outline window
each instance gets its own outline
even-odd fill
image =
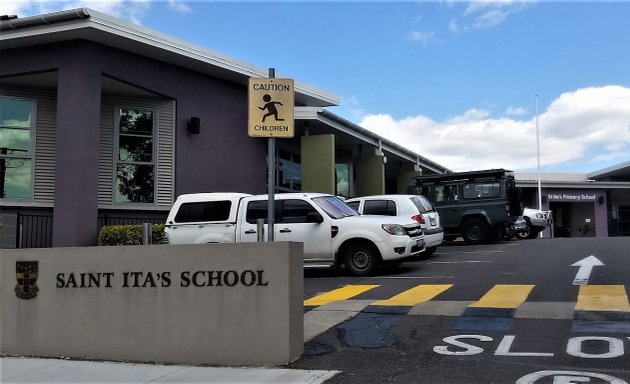
[[[344,198],[349,198],[349,178],[350,164],[335,164],[336,190],[336,195],[346,197]]]
[[[116,164],[115,201],[119,203],[154,203],[155,187],[155,169],[154,112],[149,110],[131,109],[120,108],[119,112],[118,125],[116,132],[117,143]]]
[[[317,212],[315,208],[307,202],[300,200],[289,199],[287,200],[276,200],[275,205],[276,214],[273,220],[277,223],[307,223],[307,215],[313,212]],[[268,201],[264,200],[265,201],[253,201],[248,204],[246,214],[246,221],[251,224],[256,224],[258,219],[263,219],[265,223],[267,223]]]
[[[35,103],[31,100],[10,98],[0,98],[0,184],[1,198],[12,199],[30,199],[32,195],[32,150],[33,137],[32,133],[34,121],[33,115]]]
[[[454,202],[459,201],[458,189],[458,185],[433,185],[429,186],[422,187],[421,194],[424,197],[438,205],[443,203]]]
[[[463,189],[463,195],[465,199],[474,198],[489,198],[500,197],[500,182],[488,182],[486,183],[470,183],[464,184]]]
[[[214,201],[210,202],[205,202],[183,203],[180,207],[175,218],[175,223],[205,222],[220,221],[226,221],[229,219],[231,207],[231,201]]]
[[[265,200],[261,201],[253,201],[248,203],[246,213],[246,222],[252,224],[256,224],[258,219],[263,219],[267,224],[267,212],[268,202]],[[278,204],[278,201],[275,202]]]
[[[422,196],[415,196],[410,199],[413,203],[418,209],[421,214],[434,211],[435,210],[434,208],[428,200]]]
[[[353,202],[347,202],[347,205],[354,209],[356,211],[358,211],[360,204],[360,202],[359,201],[355,201]]]
[[[366,200],[364,204],[363,213],[371,215],[380,215],[397,216],[396,202],[389,200]]]
[[[299,155],[282,150],[279,149],[277,162],[276,191],[289,192],[301,191],[301,159]]]
[[[280,202],[282,207],[281,210],[281,214],[278,223],[307,223],[307,215],[310,213],[317,212],[314,207],[309,204],[308,202],[300,200],[284,200]]]

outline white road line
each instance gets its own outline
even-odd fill
[[[436,252],[435,255],[448,255],[467,254],[478,254],[497,253],[502,253],[505,251],[501,250],[490,250],[486,251],[477,251],[457,252]]]
[[[449,264],[468,263],[492,263],[495,261],[487,260],[489,261],[483,260],[471,260],[469,261],[443,261],[429,262],[426,264]]]
[[[455,277],[453,276],[383,276],[379,277],[371,277],[371,279],[451,279]]]

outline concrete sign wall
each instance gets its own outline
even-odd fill
[[[1,331],[1,355],[19,355],[176,363],[230,365],[281,365],[297,359],[303,351],[303,296],[302,243],[269,243],[67,248],[3,250],[0,257]]]

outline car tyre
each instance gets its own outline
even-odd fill
[[[420,253],[420,256],[427,258],[433,255],[437,249],[437,246],[432,246],[434,247],[429,247],[424,250],[424,251]]]
[[[462,236],[465,241],[470,244],[479,244],[485,242],[487,238],[488,234],[488,224],[484,220],[477,218],[472,218],[465,221],[462,227]]]
[[[344,252],[344,261],[346,267],[350,273],[356,276],[364,276],[373,273],[380,264],[380,258],[377,250],[374,245],[366,242],[358,242],[347,247]]]
[[[529,220],[530,219],[525,219],[526,223],[526,229],[520,232],[515,233],[515,235],[519,240],[530,239],[532,238],[531,235],[534,231],[532,230],[532,226]]]

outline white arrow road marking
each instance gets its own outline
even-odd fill
[[[588,282],[591,273],[594,266],[605,266],[602,262],[594,256],[590,254],[590,256],[583,259],[571,265],[573,267],[579,267],[573,282],[573,285],[586,285]]]

